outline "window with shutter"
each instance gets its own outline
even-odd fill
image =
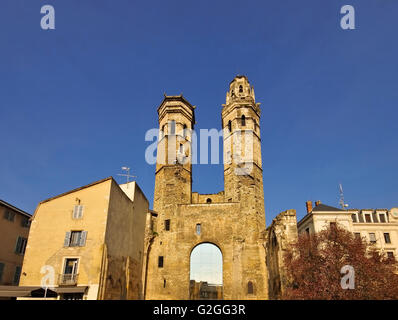
[[[77,205],[74,207],[73,214],[73,219],[81,219],[83,216],[83,206],[81,205]]]
[[[80,207],[79,210],[78,217],[80,220],[83,216],[83,208],[85,208],[81,205],[78,207]]]
[[[73,219],[77,219],[77,215],[78,209],[79,206],[75,205],[77,206],[74,206],[73,215]]]
[[[81,231],[72,231],[71,233],[70,242],[69,246],[80,246],[81,235]]]
[[[64,241],[64,245],[65,247],[69,247],[84,246],[86,242],[87,236],[87,231],[71,231],[66,233]]]
[[[1,283],[3,275],[4,267],[5,267],[4,263],[0,263],[0,283]]]
[[[80,242],[80,246],[85,246],[87,237],[87,231],[82,231],[81,233]]]
[[[27,243],[27,239],[22,237],[18,237],[17,240],[15,249],[15,253],[18,254],[24,254],[25,252],[26,245]]]
[[[19,266],[17,266],[15,270],[13,281],[13,285],[18,285],[20,277],[21,271],[21,267]]]
[[[14,221],[15,216],[15,212],[9,211],[5,211],[4,214],[4,218],[9,221],[12,222]]]
[[[64,247],[68,247],[70,244],[71,232],[66,232],[64,242]]]
[[[15,249],[15,253],[19,254],[19,253],[21,249],[22,242],[22,238],[20,236],[19,238],[18,236],[16,245]]]
[[[22,217],[21,224],[22,227],[27,228],[30,226],[30,222],[28,218],[26,217]]]

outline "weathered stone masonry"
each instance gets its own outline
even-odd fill
[[[226,101],[222,109],[222,124],[224,132],[224,156],[232,161],[226,161],[224,168],[224,191],[210,195],[200,195],[192,192],[192,172],[190,143],[191,139],[190,131],[195,124],[194,107],[183,96],[166,96],[158,109],[160,134],[155,182],[154,209],[158,215],[156,219],[156,231],[148,249],[145,299],[189,299],[190,254],[194,247],[202,243],[209,242],[219,247],[223,256],[223,299],[268,299],[268,285],[264,241],[265,219],[261,155],[260,121],[260,106],[255,102],[254,91],[245,76],[238,76],[231,82]],[[251,142],[245,139],[244,132],[253,133]],[[198,236],[195,232],[197,223],[201,225],[201,232]],[[248,282],[253,284],[253,293],[248,291]],[[163,266],[159,267],[159,256],[163,261]],[[169,231],[164,227],[168,219]]]

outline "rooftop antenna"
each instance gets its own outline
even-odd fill
[[[125,166],[124,166],[120,168],[122,169],[120,170],[126,171],[126,174],[117,174],[120,176],[125,176],[127,181],[127,188],[128,188],[130,180],[128,179],[133,178],[137,176],[130,175],[130,168]]]
[[[340,197],[339,204],[342,208],[343,210],[349,206],[349,205],[345,203],[343,189],[341,182],[339,185],[339,189]]]

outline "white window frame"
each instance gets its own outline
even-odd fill
[[[387,214],[384,212],[378,212],[379,221],[381,221],[380,216],[384,215],[382,216],[384,216],[384,221],[386,222],[379,222],[382,223],[388,223],[388,221]]]
[[[358,212],[355,212],[351,214],[356,216],[356,222],[353,221],[353,223],[359,223],[360,222],[359,219]]]
[[[77,259],[77,267],[74,274],[76,275],[79,274],[80,266],[81,256],[65,256],[67,257],[63,257],[61,268],[62,268],[60,274],[63,275],[65,274],[65,271],[67,259]]]

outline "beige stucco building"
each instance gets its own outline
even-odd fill
[[[398,208],[386,209],[349,209],[345,210],[325,205],[318,200],[314,208],[311,201],[307,201],[307,213],[298,223],[298,232],[316,233],[324,229],[332,223],[337,223],[356,235],[361,237],[374,244],[376,248],[382,251],[391,258],[398,258]]]
[[[0,286],[7,286],[18,285],[28,236],[30,223],[29,222],[31,215],[0,199],[0,233],[1,237],[0,254]],[[0,299],[1,297],[1,291],[0,293]]]
[[[158,108],[160,138],[158,144],[154,200],[154,209],[158,215],[156,219],[156,235],[149,244],[148,253],[146,299],[188,299],[194,295],[190,294],[190,255],[195,247],[204,243],[209,243],[218,247],[222,254],[222,299],[266,299],[268,295],[268,286],[264,242],[265,218],[261,154],[260,117],[260,105],[256,103],[253,89],[245,76],[237,76],[231,81],[221,113],[224,148],[224,190],[214,194],[199,194],[192,191],[192,153],[190,148],[192,140],[191,132],[195,123],[194,107],[182,96],[166,96]]]
[[[29,239],[27,244],[20,285],[20,296],[33,296],[32,291],[48,285],[55,299],[140,299],[143,295],[143,285],[142,272],[144,249],[144,236],[150,204],[136,183],[132,182],[119,186],[114,179],[110,177],[40,202],[32,218]]]

